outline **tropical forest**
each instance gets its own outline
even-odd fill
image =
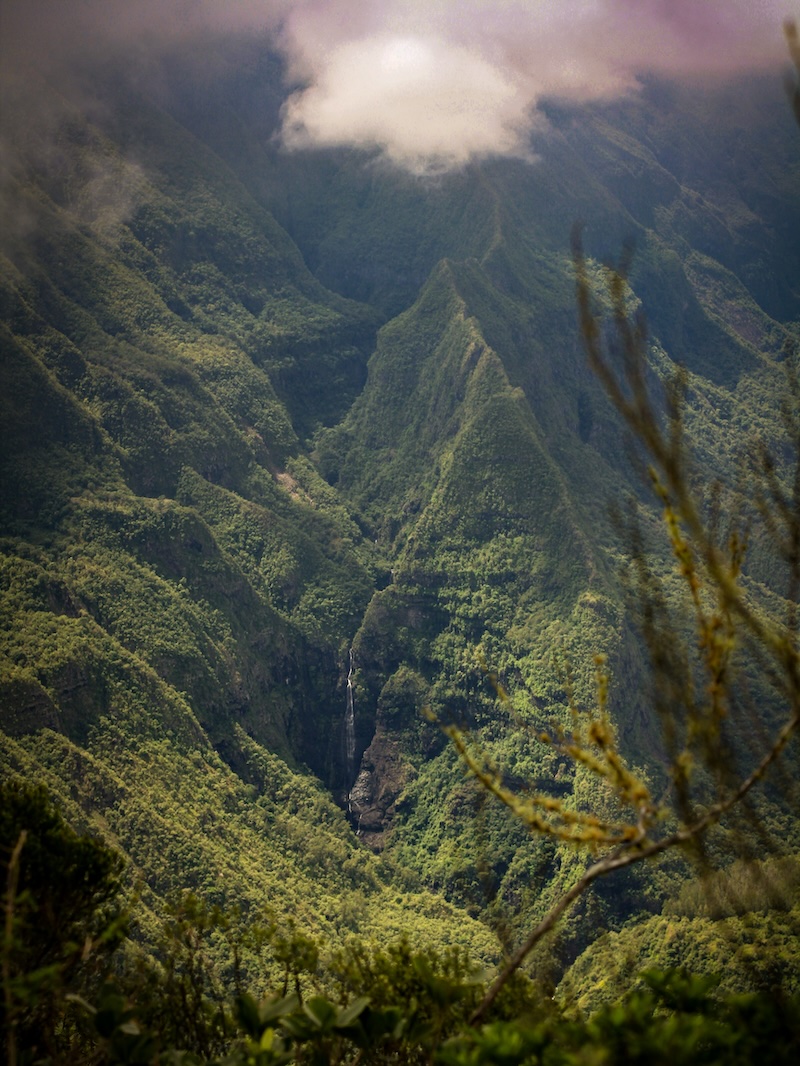
[[[0,1036],[7,1066],[238,1066],[404,1064],[567,1066],[796,1064],[800,1055],[800,11],[783,2],[387,0],[5,0],[0,15]]]

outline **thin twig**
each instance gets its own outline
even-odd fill
[[[20,868],[20,858],[29,831],[22,829],[11,854],[7,872],[2,970],[3,989],[7,1031],[7,1066],[16,1066],[17,1060],[16,1033],[16,1021],[14,1017],[11,960],[14,942],[15,905],[17,896]]]

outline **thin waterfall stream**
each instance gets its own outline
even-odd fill
[[[344,726],[344,737],[346,780],[346,788],[345,792],[347,812],[351,814],[351,791],[355,778],[355,754],[356,750],[354,701],[352,679],[354,667],[354,655],[352,647],[349,651],[349,658],[348,673],[346,683],[346,702]]]

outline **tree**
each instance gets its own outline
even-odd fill
[[[119,902],[123,864],[121,857],[101,842],[75,833],[66,823],[42,787],[13,781],[0,783],[0,865],[4,888],[4,922],[2,952],[2,1002],[0,1006],[0,1029],[5,1035],[8,1066],[16,1066],[18,1052],[25,1052],[24,1062],[47,1056],[56,1062],[62,1046],[75,1047],[75,1033],[69,1033],[65,995],[91,995],[105,971],[105,964],[125,934],[125,918]]]
[[[645,781],[630,770],[620,752],[608,711],[609,677],[604,656],[596,657],[596,708],[586,713],[571,700],[572,725],[538,737],[610,785],[620,816],[613,819],[572,808],[556,795],[508,788],[502,773],[460,727],[445,728],[473,776],[533,832],[592,848],[596,858],[513,953],[471,1017],[474,1024],[484,1017],[502,988],[532,950],[594,881],[672,848],[702,844],[705,832],[741,803],[778,760],[800,725],[800,656],[797,608],[800,585],[800,387],[794,362],[797,353],[788,341],[786,397],[782,414],[791,461],[779,462],[761,442],[753,441],[749,456],[750,488],[729,511],[727,533],[721,533],[721,485],[705,497],[697,489],[681,416],[688,376],[680,371],[659,396],[658,384],[648,365],[648,332],[642,313],[629,313],[631,250],[625,250],[617,266],[604,268],[604,291],[597,293],[582,245],[580,226],[572,233],[580,332],[591,368],[641,451],[651,489],[662,508],[663,524],[695,637],[687,644],[664,581],[653,572],[636,517],[628,525],[640,625],[653,676],[653,706],[661,721],[670,787],[664,799],[657,802]],[[785,616],[770,612],[752,595],[743,568],[753,524],[758,524],[785,570]],[[744,665],[756,662],[762,677],[768,678],[780,707],[780,726],[762,742],[755,727],[759,714],[741,681]],[[737,774],[727,734],[735,721],[750,733],[749,766]],[[794,23],[785,28],[793,62],[800,73],[800,48]],[[798,90],[794,81],[789,92],[797,111]],[[510,702],[500,684],[494,681],[501,702]]]

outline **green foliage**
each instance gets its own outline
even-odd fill
[[[126,920],[119,903],[123,862],[119,855],[97,840],[75,834],[51,803],[45,791],[13,779],[0,781],[0,872],[4,893],[4,930],[2,950],[2,1002],[0,1006],[0,1028],[4,1032],[10,1062],[35,1062],[45,1054],[59,1059],[64,1047],[79,1046],[81,1039],[67,993],[93,996],[110,956],[125,935]]]
[[[796,905],[787,912],[746,912],[724,919],[665,915],[652,917],[616,932],[605,933],[572,964],[559,986],[559,995],[565,1003],[573,1003],[585,1011],[595,1010],[602,1004],[614,1001],[630,986],[630,975],[649,965],[666,968],[684,965],[694,973],[701,975],[721,974],[721,988],[728,994],[760,991],[765,994],[781,989],[794,995],[800,985],[800,954],[797,949],[799,913]]]
[[[77,1054],[97,1063],[171,1063],[241,1066],[276,1066],[283,1063],[335,1064],[353,1061],[470,1064],[628,1062],[699,1064],[712,1062],[749,1063],[756,1057],[780,1064],[794,1062],[800,1040],[800,1008],[795,998],[774,994],[716,995],[717,977],[690,977],[683,969],[643,973],[644,986],[588,1016],[568,1019],[541,1001],[541,993],[519,981],[505,988],[488,1023],[473,1028],[467,1017],[484,990],[483,978],[461,951],[412,950],[407,940],[375,950],[353,941],[330,962],[337,991],[304,993],[300,975],[317,971],[318,946],[290,926],[286,936],[276,925],[260,926],[187,895],[164,926],[156,961],[121,959],[114,985],[101,986],[91,977],[101,949],[107,952],[119,944],[119,925],[106,919],[119,891],[120,860],[103,846],[69,831],[43,792],[12,783],[3,786],[3,830],[7,885],[3,955],[3,1010],[9,1061],[25,1063],[44,1052],[51,1063],[74,1061]],[[248,944],[271,956],[284,968],[283,991],[260,999],[242,987],[242,949]],[[221,935],[233,960],[236,994],[232,999],[211,960],[208,945]],[[67,907],[68,920],[40,951],[56,895]],[[285,994],[291,977],[296,991]]]
[[[758,861],[738,859],[724,869],[705,871],[703,877],[687,881],[681,885],[677,898],[665,904],[665,913],[672,915],[707,917],[715,919],[759,911],[790,911],[797,899],[800,886],[800,859],[786,856]]]
[[[497,943],[489,931],[475,920],[462,920],[456,908],[422,890],[417,879],[370,853],[354,836],[342,812],[311,775],[290,769],[279,757],[239,733],[240,773],[252,783],[246,785],[209,746],[183,745],[178,737],[146,736],[142,722],[134,718],[124,727],[112,719],[101,720],[94,737],[92,756],[55,733],[2,741],[0,765],[25,776],[44,775],[74,824],[91,826],[113,840],[141,881],[140,901],[133,909],[135,937],[146,953],[154,952],[161,917],[171,901],[189,888],[213,907],[226,908],[235,900],[245,924],[276,924],[276,936],[320,939],[331,952],[353,935],[395,938],[405,931],[415,945],[431,942],[457,945],[488,964],[497,958]],[[226,939],[216,932],[205,944],[210,966],[224,984],[233,980],[234,965]],[[257,981],[266,967],[256,943],[244,943],[238,965],[247,981]],[[272,954],[265,970],[276,979],[285,973],[285,963]]]
[[[144,952],[152,951],[168,901],[190,887],[216,907],[239,900],[245,923],[271,913],[290,957],[295,936],[341,948],[352,934],[461,948],[488,965],[579,876],[580,861],[555,843],[535,841],[480,798],[420,712],[426,705],[474,728],[508,784],[550,781],[565,810],[614,812],[602,785],[535,737],[571,727],[570,697],[585,706],[593,689],[592,654],[605,650],[619,703],[611,710],[621,749],[655,795],[661,785],[655,727],[642,696],[643,660],[626,618],[605,504],[634,488],[620,446],[620,420],[592,382],[577,341],[566,235],[575,214],[592,219],[596,259],[633,233],[640,248],[630,296],[651,308],[653,374],[666,379],[680,358],[689,369],[685,425],[702,467],[734,483],[742,435],[753,429],[774,446],[784,338],[797,314],[795,152],[770,91],[729,89],[713,97],[650,85],[644,97],[585,113],[550,105],[554,130],[536,166],[496,160],[428,184],[366,166],[348,152],[302,158],[274,151],[267,126],[282,90],[276,65],[243,44],[213,56],[200,83],[176,54],[149,88],[87,71],[81,101],[59,100],[56,132],[8,119],[20,164],[3,190],[18,206],[18,222],[3,234],[0,267],[2,585],[0,589],[0,764],[51,787],[72,822],[118,845],[142,887],[135,928]],[[701,888],[675,889],[685,872],[678,864],[587,900],[546,962],[552,979],[596,930],[697,903]],[[339,791],[347,648],[354,647],[358,759],[367,744],[377,787],[396,787],[371,856],[312,775]],[[109,1055],[149,1055],[130,1003],[110,992],[102,1022]],[[750,545],[749,579],[764,603],[779,596],[769,542],[758,536]],[[234,979],[223,929],[209,929],[202,943],[215,996]],[[265,1056],[291,1054],[275,1019],[250,1035]],[[512,705],[498,713],[485,663],[512,694]],[[760,824],[786,827],[777,793],[759,813]],[[243,945],[241,971],[256,980],[259,949]],[[280,991],[287,966],[271,955],[264,966]]]

